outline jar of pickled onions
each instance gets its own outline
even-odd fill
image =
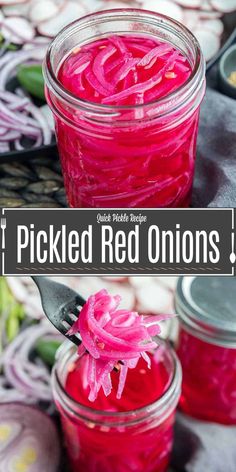
[[[160,340],[160,347],[150,355],[151,359],[151,369],[147,369],[147,364],[142,358],[135,369],[129,369],[123,393],[120,401],[116,397],[119,375],[116,371],[112,371],[112,380],[113,388],[111,394],[107,396],[100,390],[97,399],[93,402],[88,401],[88,387],[86,383],[86,356],[78,358],[74,346],[70,343],[65,343],[59,352],[57,362],[53,371],[52,381],[54,398],[60,413],[66,444],[72,472],[127,472],[131,471],[140,472],[166,472],[169,462],[173,439],[173,427],[176,407],[180,396],[181,380],[181,367],[174,352],[165,342]]]
[[[235,277],[206,276],[208,277],[184,277],[179,279],[176,296],[176,310],[180,319],[180,330],[177,345],[177,353],[182,365],[183,375],[182,395],[180,401],[180,408],[186,413],[200,419],[225,424],[236,424],[236,281]]]
[[[71,207],[122,208],[188,207],[190,201],[194,170],[200,105],[205,91],[205,62],[197,40],[183,25],[167,17],[149,11],[130,9],[119,9],[91,14],[71,24],[60,32],[49,47],[44,66],[47,100],[55,118],[56,134],[68,200]]]

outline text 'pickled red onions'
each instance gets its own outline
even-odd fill
[[[114,368],[119,369],[119,381],[117,393],[117,398],[120,399],[124,388],[128,369],[133,369],[137,366],[138,362],[141,357],[147,362],[149,368],[151,368],[151,361],[147,352],[157,348],[157,343],[151,338],[161,333],[161,329],[158,323],[163,320],[171,317],[174,315],[158,315],[144,316],[140,315],[136,312],[118,309],[121,299],[119,295],[112,296],[108,294],[107,290],[104,289],[89,297],[82,309],[77,320],[68,332],[69,335],[80,333],[82,341],[77,353],[81,356],[87,353],[86,359],[87,363],[84,373],[86,377],[85,382],[90,387],[89,400],[94,401],[97,397],[99,390],[102,388],[107,397],[112,391],[111,373]]]

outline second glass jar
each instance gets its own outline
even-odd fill
[[[188,277],[179,279],[176,298],[176,310],[180,318],[180,330],[177,345],[177,353],[181,362],[183,371],[183,378],[182,393],[180,401],[180,408],[189,415],[202,420],[224,424],[236,424],[236,316],[235,312],[236,300],[236,277],[214,277]]]

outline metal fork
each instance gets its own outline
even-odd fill
[[[2,249],[5,249],[5,235],[6,223],[6,219],[7,218],[3,217],[1,219],[0,227],[1,225],[2,233]]]
[[[45,315],[58,331],[71,341],[77,345],[81,344],[81,339],[78,334],[70,336],[66,333],[77,319],[79,315],[81,308],[85,304],[85,300],[77,293],[75,291],[64,285],[56,282],[44,276],[33,276],[32,278],[39,290],[42,305]]]

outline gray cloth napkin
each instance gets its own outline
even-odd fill
[[[178,412],[175,428],[175,437],[172,464],[174,471],[179,472],[236,472],[236,426],[225,426],[212,423],[203,422],[195,420]]]
[[[198,146],[195,176],[192,203],[193,207],[236,207],[236,100],[230,98],[211,88],[217,85],[215,72],[213,78],[209,79],[206,95],[202,104],[201,111],[198,141]]]
[[[196,168],[192,201],[192,207],[236,207],[236,100],[230,98],[217,91],[217,65],[209,75],[207,91],[201,109],[197,154]],[[197,421],[178,412],[175,428],[175,437],[171,472],[236,472],[236,427]]]

